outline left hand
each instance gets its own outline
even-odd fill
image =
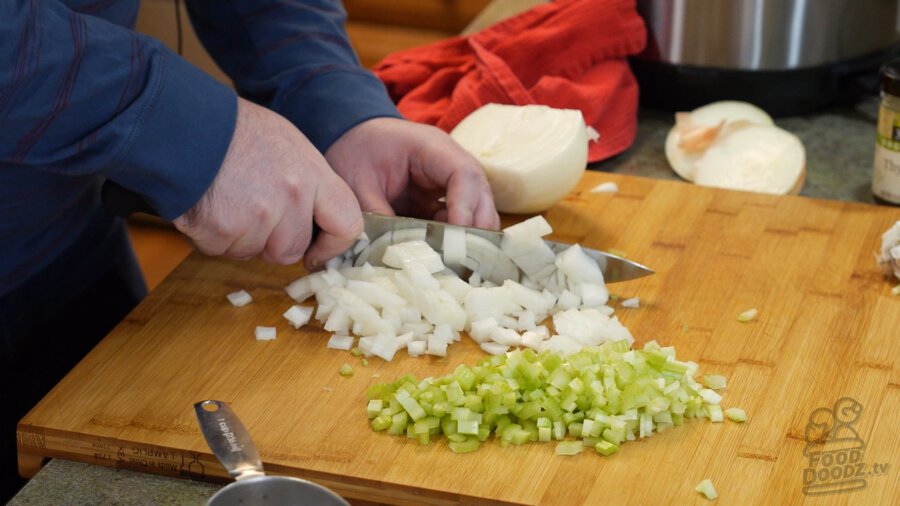
[[[490,188],[483,170],[475,158],[458,145],[449,135],[435,127],[394,118],[376,118],[365,121],[346,132],[326,151],[325,156],[331,166],[347,183],[356,195],[362,210],[389,215],[398,214],[445,221],[457,225],[497,229],[500,223]],[[446,204],[439,201],[440,196],[446,198]]]

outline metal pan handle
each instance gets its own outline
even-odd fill
[[[262,463],[258,452],[247,430],[237,416],[225,402],[214,400],[204,400],[194,405],[197,418],[202,432],[211,450],[232,477],[238,480],[264,475]]]

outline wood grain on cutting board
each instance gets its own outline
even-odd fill
[[[21,472],[35,474],[41,458],[56,457],[194,479],[218,480],[228,476],[206,447],[193,414],[193,403],[210,397],[229,402],[252,434],[269,473],[301,476],[321,483],[348,497],[397,504],[566,504],[703,502],[693,486],[710,477],[726,503],[900,504],[900,296],[890,295],[894,284],[880,274],[873,259],[883,231],[900,218],[899,208],[715,190],[681,183],[589,172],[571,195],[544,215],[554,228],[553,239],[619,251],[657,270],[655,275],[609,286],[614,294],[642,299],[640,309],[615,308],[640,345],[651,339],[676,347],[680,359],[698,361],[701,374],[723,374],[729,378],[722,405],[744,407],[750,419],[743,424],[690,420],[682,427],[624,446],[608,459],[588,450],[575,457],[554,456],[554,443],[502,448],[493,440],[472,454],[454,455],[440,438],[428,445],[370,430],[365,413],[366,387],[411,372],[421,377],[448,373],[461,363],[472,364],[485,355],[469,340],[451,346],[446,359],[412,358],[400,352],[390,364],[373,357],[366,366],[346,352],[325,349],[327,334],[318,325],[295,330],[280,316],[292,303],[282,288],[303,273],[302,268],[226,261],[192,254],[20,423],[18,436]],[[817,446],[805,455],[807,421],[816,408],[830,408],[842,397],[852,397],[863,411],[849,427],[864,446],[853,455],[865,476],[843,476],[813,483],[807,492],[832,492],[825,495],[804,495],[804,476],[834,471],[823,463]],[[255,301],[242,309],[231,306],[224,295],[239,288],[249,290]],[[256,325],[277,326],[278,340],[257,342],[252,335]],[[621,189],[616,195],[589,191],[603,181],[615,181]],[[760,309],[755,321],[739,324],[736,315],[752,307]],[[342,363],[354,365],[355,375],[346,379],[337,373]],[[864,489],[846,490],[862,480]],[[505,217],[505,225],[522,218]]]

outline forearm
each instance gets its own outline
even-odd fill
[[[233,79],[240,94],[283,115],[293,123],[323,152],[338,138],[355,125],[375,117],[400,117],[381,82],[370,72],[361,67],[344,29],[345,14],[339,0],[305,0],[292,2],[285,0],[230,0],[188,0],[187,4],[196,31],[206,47],[226,73]]]

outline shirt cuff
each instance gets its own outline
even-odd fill
[[[380,117],[402,117],[391,100],[382,82],[371,73],[363,69],[354,69],[348,68],[329,71],[313,77],[274,107],[281,114],[290,120],[313,144],[323,154],[336,140],[353,127],[369,119]]]
[[[160,67],[151,73],[155,78],[155,96],[146,107],[123,152],[105,173],[108,178],[143,196],[150,206],[164,219],[171,220],[185,213],[201,198],[212,183],[223,161],[234,132],[237,114],[237,98],[235,92],[173,53],[160,53],[152,64]]]

